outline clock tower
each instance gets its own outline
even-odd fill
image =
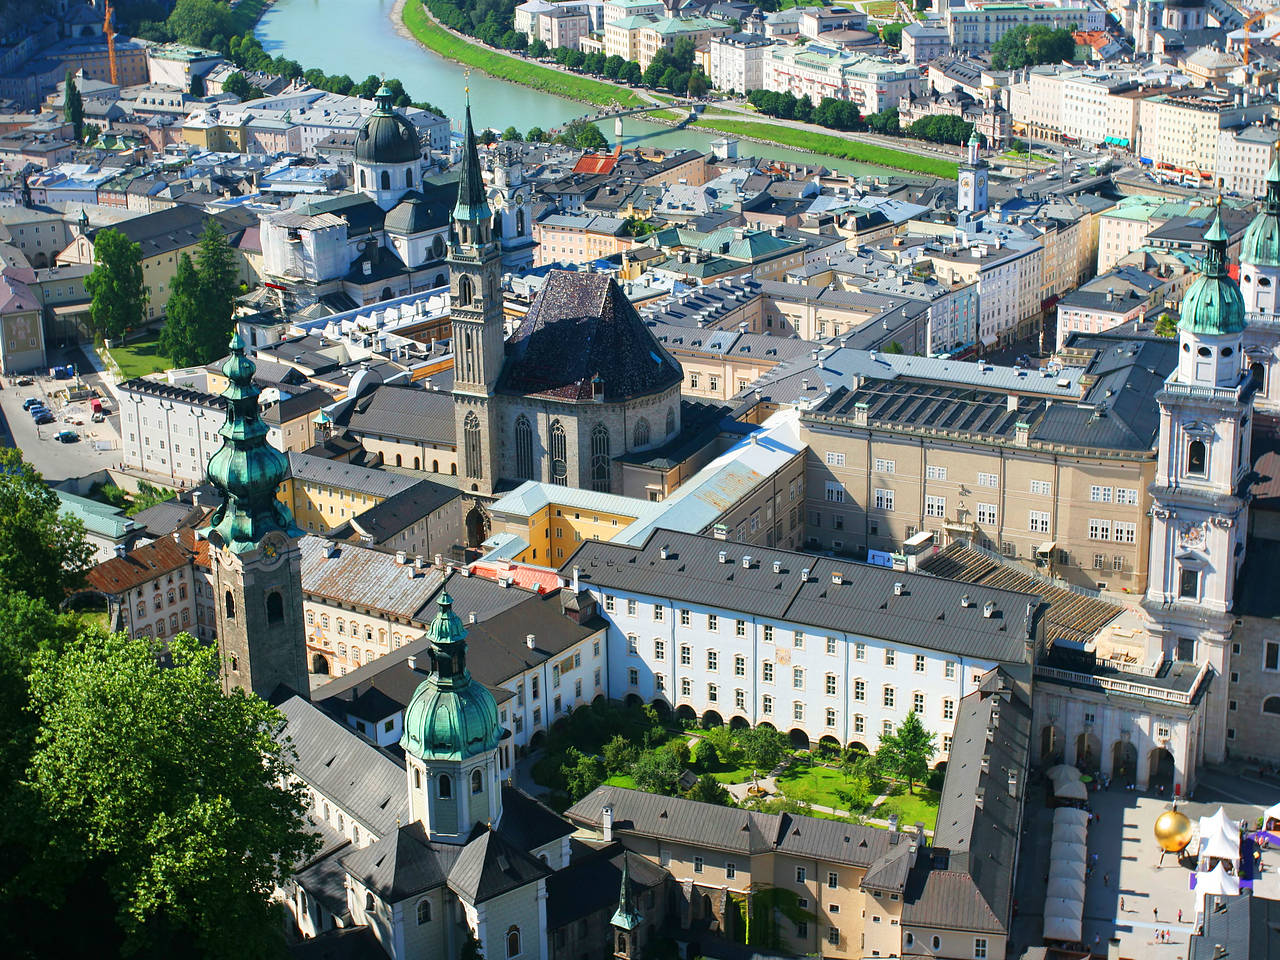
[[[215,598],[216,624],[224,688],[228,691],[237,687],[270,700],[280,688],[309,697],[298,539],[301,535],[287,507],[276,498],[276,490],[289,471],[286,456],[267,442],[267,427],[259,415],[254,363],[245,356],[244,345],[237,334],[230,342],[230,356],[221,369],[230,382],[222,394],[228,418],[220,431],[224,443],[209,461],[208,476],[224,498],[204,533],[209,539]]]

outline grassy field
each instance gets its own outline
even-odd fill
[[[1029,156],[1025,153],[1016,153],[1011,151],[1007,151],[999,156],[1002,159],[1016,161],[1027,161]],[[1036,162],[1049,164],[1053,164],[1057,162],[1054,158],[1033,152],[1030,155],[1030,162]]]
[[[729,120],[716,117],[697,121],[689,126],[704,129],[712,129],[725,133],[762,140],[798,150],[918,173],[946,179],[954,178],[957,174],[957,163],[928,157],[826,134],[820,134],[762,122]]]
[[[844,810],[847,803],[839,798],[836,791],[847,789],[847,780],[838,770],[810,764],[801,759],[789,766],[776,780],[778,790],[789,799]]]
[[[897,813],[900,819],[900,827],[905,829],[917,822],[923,822],[925,829],[931,831],[935,828],[940,796],[939,792],[917,785],[915,794],[908,794],[905,785],[896,785],[890,793],[890,798],[875,809],[872,815],[880,819],[886,819],[891,813]]]
[[[171,361],[159,353],[157,347],[157,339],[153,338],[134,342],[121,346],[113,346],[110,352],[112,357],[120,368],[123,379],[130,379],[164,371],[171,367]]]
[[[875,2],[866,3],[863,8],[868,15],[879,18],[887,18],[894,17],[897,12],[897,4],[891,0],[875,0]]]
[[[233,19],[236,25],[236,33],[244,35],[251,33],[258,20],[271,0],[240,0],[232,14]]]
[[[427,14],[420,0],[407,0],[403,9],[403,22],[416,39],[433,51],[449,59],[472,66],[492,76],[556,95],[601,106],[610,106],[616,103],[626,106],[642,106],[642,100],[629,89],[609,83],[548,68],[465,42],[435,23]]]
[[[604,781],[605,785],[633,789],[638,789],[636,782],[630,775],[620,774],[610,777]]]

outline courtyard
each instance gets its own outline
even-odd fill
[[[1189,886],[1191,870],[1170,853],[1162,859],[1152,831],[1155,820],[1171,804],[1168,798],[1152,792],[1128,791],[1115,782],[1111,788],[1089,793],[1089,806],[1097,817],[1088,829],[1087,843],[1092,869],[1087,879],[1084,912],[1084,944],[1097,955],[1115,958],[1185,960],[1196,911],[1196,898]],[[1027,948],[1042,943],[1043,911],[1053,818],[1041,782],[1028,795],[1015,895],[1018,910],[1013,926],[1011,957],[1020,957]],[[1230,818],[1255,822],[1267,805],[1266,797],[1280,797],[1280,789],[1225,774],[1203,777],[1195,799],[1177,806],[1193,823],[1223,807]],[[1254,892],[1265,897],[1280,897],[1280,851],[1270,850],[1262,852],[1262,875],[1255,881]],[[1157,931],[1169,931],[1169,942],[1157,942]]]

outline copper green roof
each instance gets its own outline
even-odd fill
[[[469,100],[466,106],[464,138],[457,200],[453,214],[454,220],[477,222],[490,218],[492,213],[488,205],[471,116]]]
[[[610,921],[611,925],[630,931],[639,926],[642,921],[642,917],[632,903],[629,878],[628,855],[624,849],[621,876],[620,893],[618,906]]]
[[[496,748],[502,733],[495,699],[483,685],[473,681],[466,665],[466,629],[452,609],[452,598],[443,592],[438,599],[439,611],[426,633],[432,664],[431,673],[416,689],[405,712],[404,729],[400,744],[409,754],[427,761],[460,761]]]
[[[1240,250],[1240,263],[1257,266],[1280,266],[1280,153],[1273,160],[1267,176],[1267,189],[1262,209],[1250,224],[1243,237]]]
[[[258,403],[259,390],[254,382],[255,364],[245,356],[243,343],[237,333],[230,342],[230,355],[221,370],[230,382],[221,395],[227,402],[227,420],[219,431],[224,443],[208,462],[208,478],[223,495],[223,502],[213,515],[206,533],[218,535],[224,546],[236,553],[254,550],[265,534],[278,529],[292,536],[301,536],[287,507],[276,498],[276,490],[288,473],[288,459],[267,441],[268,427],[260,417]]]
[[[1227,271],[1226,254],[1228,236],[1222,225],[1219,213],[1215,213],[1214,220],[1205,236],[1209,248],[1200,265],[1200,274],[1183,297],[1179,329],[1188,333],[1214,336],[1241,332],[1245,325],[1245,310],[1243,298],[1238,286]]]

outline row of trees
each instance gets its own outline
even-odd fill
[[[165,321],[159,340],[158,349],[178,367],[209,363],[223,355],[234,328],[234,310],[237,291],[237,269],[234,252],[230,248],[223,230],[216,220],[208,218],[202,234],[196,264],[187,253],[181,254],[171,286]]]
[[[187,956],[205,958],[282,955],[284,947],[279,916],[269,897],[276,882],[316,847],[303,818],[307,800],[298,787],[286,787],[291,752],[272,735],[283,718],[256,696],[222,693],[215,650],[182,633],[166,647],[172,665],[161,669],[158,649],[149,641],[109,635],[59,607],[83,582],[94,555],[79,521],[60,516],[58,500],[36,472],[12,449],[0,452],[0,677],[0,793],[5,799],[5,816],[0,819],[0,920],[5,930],[5,955],[20,959],[55,956]]]
[[[808,96],[797,98],[792,93],[755,90],[748,95],[748,101],[764,115],[812,123],[840,131],[867,131],[892,136],[905,135],[913,138],[939,143],[964,144],[973,133],[974,125],[957,116],[943,115],[924,117],[905,128],[901,127],[897,108],[892,108],[864,117],[853,102],[824,97],[816,107]]]
[[[1015,27],[1004,34],[991,48],[992,66],[998,70],[1015,69],[1039,64],[1073,60],[1075,54],[1074,25],[1056,29],[1041,25]]]

